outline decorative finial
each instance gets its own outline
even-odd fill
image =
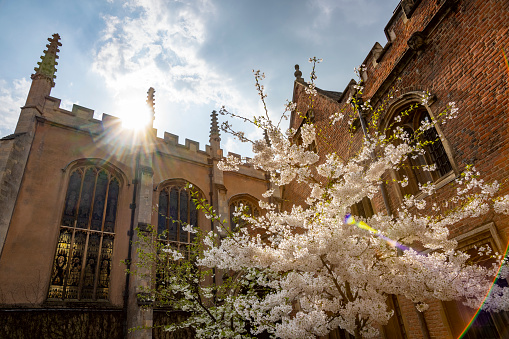
[[[299,65],[297,64],[295,65],[295,69],[294,76],[296,77],[296,81],[303,81],[302,74],[302,73],[299,69]]]
[[[210,136],[210,140],[213,140],[220,141],[220,132],[218,122],[218,115],[217,111],[213,110],[211,116],[211,121]]]
[[[46,45],[47,49],[48,50],[44,50],[44,54],[45,55],[41,56],[42,61],[38,62],[38,67],[33,68],[36,72],[31,77],[33,80],[38,79],[45,79],[51,82],[51,87],[55,86],[54,80],[56,77],[55,72],[57,71],[55,66],[59,64],[55,61],[60,57],[56,54],[60,51],[58,47],[63,45],[59,42],[60,36],[56,33],[51,37],[53,38],[48,38],[49,44]]]
[[[146,101],[151,111],[152,120],[156,119],[155,118],[155,91],[153,87],[150,87],[147,93],[147,99]]]

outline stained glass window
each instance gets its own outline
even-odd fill
[[[175,183],[164,187],[161,191],[159,197],[158,229],[159,239],[188,255],[188,244],[193,243],[196,234],[185,231],[181,228],[188,224],[198,228],[197,221],[198,221],[197,212],[193,199],[190,193],[185,187],[185,183]]]
[[[119,190],[119,180],[111,172],[97,166],[90,165],[76,168],[70,175],[62,217],[58,241],[49,288],[48,299],[83,300],[108,300],[108,294],[114,238],[114,230]]]

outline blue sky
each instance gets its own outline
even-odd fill
[[[156,118],[154,125],[160,137],[166,131],[180,136],[181,144],[185,138],[199,141],[201,150],[208,141],[210,112],[223,106],[233,112],[250,117],[261,113],[261,106],[255,90],[252,69],[259,69],[266,73],[265,85],[269,110],[274,118],[281,114],[286,100],[292,97],[294,64],[300,64],[304,78],[308,77],[312,67],[307,60],[314,55],[325,60],[318,67],[317,86],[327,90],[342,91],[350,79],[354,77],[353,68],[361,63],[375,42],[387,43],[383,30],[399,0],[105,0],[72,1],[68,0],[0,0],[0,61],[0,136],[12,133],[30,85],[30,76],[52,33],[60,33],[62,43],[56,81],[51,95],[62,100],[62,107],[70,109],[74,103],[93,109],[98,120],[104,112],[119,117],[139,114],[145,102],[147,89],[151,86],[156,90]],[[226,150],[249,155],[249,146],[240,144],[224,134],[221,143]],[[252,139],[260,136],[260,132],[237,123]]]

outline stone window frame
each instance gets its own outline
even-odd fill
[[[122,197],[125,186],[128,181],[126,175],[117,167],[104,159],[98,158],[82,158],[69,162],[62,170],[64,175],[62,182],[61,196],[57,203],[61,207],[58,211],[56,218],[56,224],[58,224],[58,232],[55,243],[55,253],[53,257],[46,296],[46,303],[51,304],[62,302],[68,303],[73,302],[100,303],[109,302],[111,295],[111,278],[117,268],[112,263],[116,261],[115,249],[116,241],[116,235],[118,232],[119,201],[123,199]],[[86,234],[86,241],[85,248],[82,255],[82,263],[89,253],[88,242],[90,234],[99,234],[100,238],[100,243],[97,256],[102,256],[102,245],[105,235],[113,239],[111,246],[110,252],[108,275],[108,286],[105,298],[98,298],[97,287],[99,284],[101,266],[96,264],[93,283],[94,287],[92,298],[79,298],[81,297],[85,276],[84,271],[86,267],[82,265],[79,279],[78,292],[78,298],[67,298],[63,294],[61,298],[51,296],[58,254],[61,235],[63,229],[71,230],[71,242],[68,247],[74,246],[74,237],[77,230],[83,230]],[[95,200],[95,190],[97,187],[97,179],[100,172],[105,171],[109,177],[109,185],[114,177],[118,183],[118,190],[116,201],[113,232],[104,231],[106,214],[104,212],[108,207],[105,203],[102,217],[101,226],[101,230],[91,230],[91,224],[92,212],[87,224],[87,229],[76,228],[76,224],[73,226],[66,226],[62,225],[64,215],[69,196],[67,196],[72,175],[78,171],[83,171],[83,177],[80,181],[80,196],[85,175],[89,168],[94,168],[98,170],[94,183],[93,194]],[[70,266],[67,266],[72,260],[71,256],[73,251],[71,249],[65,262],[65,266],[64,280],[62,288],[62,294],[66,292],[65,289],[70,273]],[[95,208],[94,202],[92,199],[91,204],[91,211]],[[75,208],[78,209],[80,203],[78,199]],[[105,198],[108,199],[107,193]],[[76,212],[76,219],[78,216]]]
[[[385,130],[393,120],[394,116],[398,114],[414,104],[419,104],[421,108],[425,109],[432,120],[435,121],[436,113],[439,110],[434,106],[435,112],[433,111],[432,107],[436,100],[434,95],[427,93],[424,91],[410,91],[400,96],[391,102],[387,111],[382,120],[380,127],[381,132]],[[452,146],[442,132],[440,125],[434,124],[435,129],[439,137],[452,169],[450,172],[434,180],[435,189],[439,189],[456,179],[459,174],[457,163],[456,163]],[[400,204],[403,200],[405,195],[400,185],[395,185],[398,186],[395,190]],[[390,170],[390,176],[392,180],[399,180],[398,175],[395,170]],[[415,199],[422,199],[428,195],[422,191],[415,194]],[[428,103],[423,103],[422,100],[425,96],[429,97]]]

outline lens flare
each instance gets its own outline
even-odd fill
[[[476,312],[463,331],[459,336],[458,339],[462,339],[464,337],[475,321],[480,313],[486,301],[486,299],[490,294],[493,288],[499,277],[500,271],[502,267],[502,265],[500,265],[496,275],[492,282],[491,287],[484,297],[483,301]],[[504,258],[507,258],[509,249],[509,244],[508,244],[505,251],[505,255]]]
[[[409,249],[409,247],[405,246],[402,244],[385,236],[381,233],[382,232],[371,227],[364,222],[363,221],[357,222],[351,214],[346,214],[344,220],[345,224],[352,225],[354,225],[361,229],[366,230],[370,232],[376,236],[386,241],[390,246],[398,248],[404,251]]]
[[[401,244],[396,241],[385,236],[378,230],[371,227],[362,221],[358,222],[350,213],[345,215],[344,223],[348,225],[354,225],[361,229],[366,230],[378,237],[386,241],[390,246],[398,248],[404,251],[410,249],[410,248]],[[494,285],[497,281],[502,265],[500,265],[497,274],[494,279],[491,286],[490,290],[486,294],[481,305],[472,318],[466,327],[457,339],[462,339],[475,321],[481,311],[486,299],[490,294],[492,290]],[[505,252],[505,257],[507,257],[509,249],[509,243]]]

